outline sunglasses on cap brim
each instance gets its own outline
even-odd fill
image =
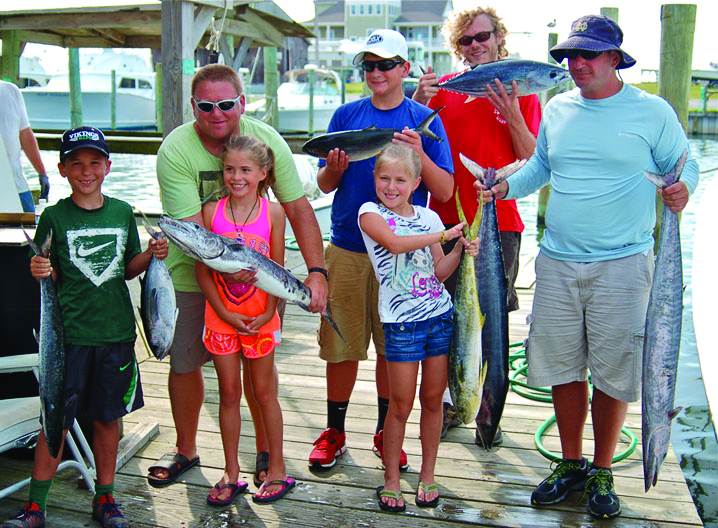
[[[241,94],[234,99],[230,99],[222,100],[217,102],[205,101],[198,101],[193,98],[193,100],[197,109],[204,113],[211,113],[216,106],[223,112],[227,112],[233,109],[241,97]]]
[[[472,36],[467,35],[462,37],[458,39],[458,43],[463,46],[469,46],[474,40],[478,43],[488,41],[494,31],[488,31],[490,32],[483,31],[485,32],[480,32]]]
[[[604,51],[597,51],[577,49],[569,49],[567,50],[561,50],[561,62],[564,58],[568,58],[570,60],[576,60],[579,56],[585,60],[591,60],[595,59],[606,52]]]
[[[363,60],[360,64],[361,69],[367,72],[373,72],[377,68],[383,72],[389,71],[395,68],[395,67],[404,63],[404,61],[400,59],[384,59],[376,61]]]

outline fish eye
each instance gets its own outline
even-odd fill
[[[555,78],[557,76],[557,72],[553,71],[551,73],[550,71],[549,77],[551,78]]]

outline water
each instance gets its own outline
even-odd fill
[[[700,184],[683,213],[681,223],[685,293],[685,308],[683,314],[683,332],[679,366],[676,404],[684,407],[674,422],[672,432],[673,447],[680,460],[686,480],[699,513],[707,527],[718,528],[718,446],[710,417],[698,359],[692,318],[691,289],[693,236],[697,207],[703,190],[710,179],[717,176],[718,172],[701,174]],[[103,185],[103,193],[126,200],[140,210],[151,213],[160,212],[159,189],[155,174],[156,156],[150,155],[113,154],[111,170]],[[525,262],[538,252],[537,229],[536,224],[537,194],[518,202],[520,213],[527,225],[522,239],[521,258]],[[70,194],[70,187],[57,170],[57,152],[42,151],[42,156],[51,184],[50,204]],[[691,149],[702,170],[718,168],[718,139],[690,139]],[[39,188],[32,166],[24,159],[24,174],[33,174],[28,179],[32,188]]]

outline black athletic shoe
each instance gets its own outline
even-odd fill
[[[449,429],[457,426],[462,423],[457,411],[454,406],[448,403],[444,402],[443,405],[443,421],[441,434],[441,438],[445,437]]]
[[[614,490],[612,471],[609,469],[592,467],[588,473],[588,477],[585,486],[585,491],[589,495],[588,508],[589,513],[594,516],[600,518],[611,518],[620,514],[621,510],[621,504],[619,499]]]
[[[558,464],[550,476],[540,483],[531,494],[531,504],[545,505],[554,504],[563,501],[569,492],[575,489],[579,489],[585,486],[588,470],[588,460],[584,458],[579,462],[559,459]]]

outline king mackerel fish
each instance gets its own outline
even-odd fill
[[[494,80],[498,78],[509,95],[513,92],[512,81],[516,82],[518,86],[518,96],[523,96],[535,94],[554,88],[570,80],[570,75],[567,70],[551,64],[527,60],[504,59],[489,63],[478,65],[459,74],[439,84],[438,88],[469,96],[467,103],[476,98],[487,97],[488,93],[486,88],[487,84],[496,89]]]
[[[643,352],[642,397],[642,443],[645,492],[656,485],[659,471],[669,448],[672,420],[680,412],[681,407],[674,408],[678,364],[681,335],[683,299],[682,264],[678,214],[673,212],[664,204],[663,208],[659,242],[650,297],[647,311]],[[659,175],[644,170],[645,177],[662,189],[678,182],[687,158],[686,150],[670,172]]]
[[[329,153],[336,148],[345,152],[350,161],[358,161],[375,157],[391,143],[395,133],[401,133],[400,129],[377,129],[374,125],[361,130],[334,132],[315,137],[303,144],[302,149],[306,154],[319,158],[326,159]],[[412,130],[423,136],[438,142],[443,140],[435,135],[428,127],[443,108],[443,106],[432,113],[417,127]]]
[[[294,303],[308,312],[311,299],[311,290],[284,268],[269,258],[243,244],[229,238],[211,232],[196,223],[177,220],[163,215],[158,225],[168,238],[184,253],[190,257],[203,263],[215,271],[226,273],[234,273],[244,270],[252,270],[256,272],[254,285],[267,293]],[[341,338],[344,339],[331,315],[328,301],[325,311],[322,315]]]
[[[476,270],[476,277],[478,284],[478,298],[484,320],[481,333],[482,351],[485,373],[481,402],[476,421],[477,425],[477,436],[486,450],[490,450],[502,416],[509,386],[509,332],[507,298],[507,282],[497,217],[495,200],[484,204],[479,231],[480,244]],[[519,160],[498,170],[491,168],[485,169],[460,153],[460,159],[469,172],[489,189],[504,180],[524,165],[527,160]]]

